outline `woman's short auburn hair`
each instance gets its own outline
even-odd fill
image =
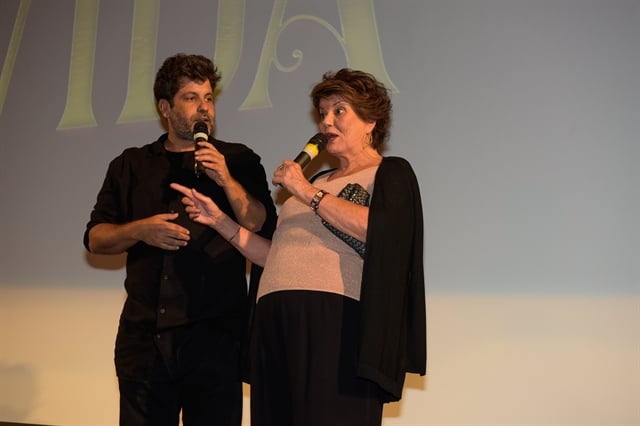
[[[392,105],[388,91],[385,86],[372,75],[362,71],[343,68],[336,72],[326,72],[321,79],[313,88],[310,95],[315,109],[319,109],[320,100],[334,95],[349,103],[359,118],[365,121],[375,121],[376,124],[372,132],[372,147],[379,151],[384,143],[388,139],[390,126]]]

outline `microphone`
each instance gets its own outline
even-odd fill
[[[203,121],[197,121],[194,126],[193,135],[195,150],[197,150],[199,149],[198,142],[203,141],[208,141],[208,128],[207,124]],[[199,162],[196,161],[194,164],[194,170],[196,177],[199,177],[201,173],[205,170],[204,166]],[[194,156],[195,152],[194,150]]]
[[[326,136],[322,133],[317,133],[309,140],[303,149],[294,160],[294,162],[298,163],[302,168],[306,167],[326,146],[327,142]]]

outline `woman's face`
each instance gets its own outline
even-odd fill
[[[327,144],[326,149],[328,153],[337,156],[343,156],[347,157],[360,152],[371,142],[370,135],[375,126],[375,122],[364,121],[356,114],[351,105],[338,96],[332,95],[328,97],[320,99],[318,108],[320,117],[319,130],[327,136]]]

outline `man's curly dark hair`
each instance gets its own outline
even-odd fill
[[[154,95],[157,102],[162,99],[167,100],[173,106],[173,98],[180,88],[184,79],[201,82],[209,81],[213,92],[221,77],[216,67],[211,60],[204,56],[200,55],[190,55],[179,53],[166,59],[158,71],[156,75],[154,86]]]

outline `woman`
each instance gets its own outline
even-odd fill
[[[425,307],[422,256],[422,209],[417,181],[409,163],[398,157],[384,157],[380,154],[390,126],[391,102],[386,88],[371,75],[360,71],[343,69],[335,73],[326,73],[312,91],[311,98],[320,118],[319,129],[327,138],[326,152],[338,159],[340,165],[309,183],[297,162],[286,160],[274,172],[272,182],[286,188],[292,195],[281,207],[277,228],[270,242],[240,226],[219,210],[211,200],[195,191],[178,185],[171,186],[185,195],[183,200],[192,219],[214,228],[253,262],[264,267],[258,291],[253,330],[251,377],[251,419],[253,425],[381,425],[383,403],[400,399],[406,371],[425,375],[426,353]],[[351,183],[370,195],[370,205],[361,205],[338,196]],[[357,241],[366,242],[366,250],[357,252]]]

